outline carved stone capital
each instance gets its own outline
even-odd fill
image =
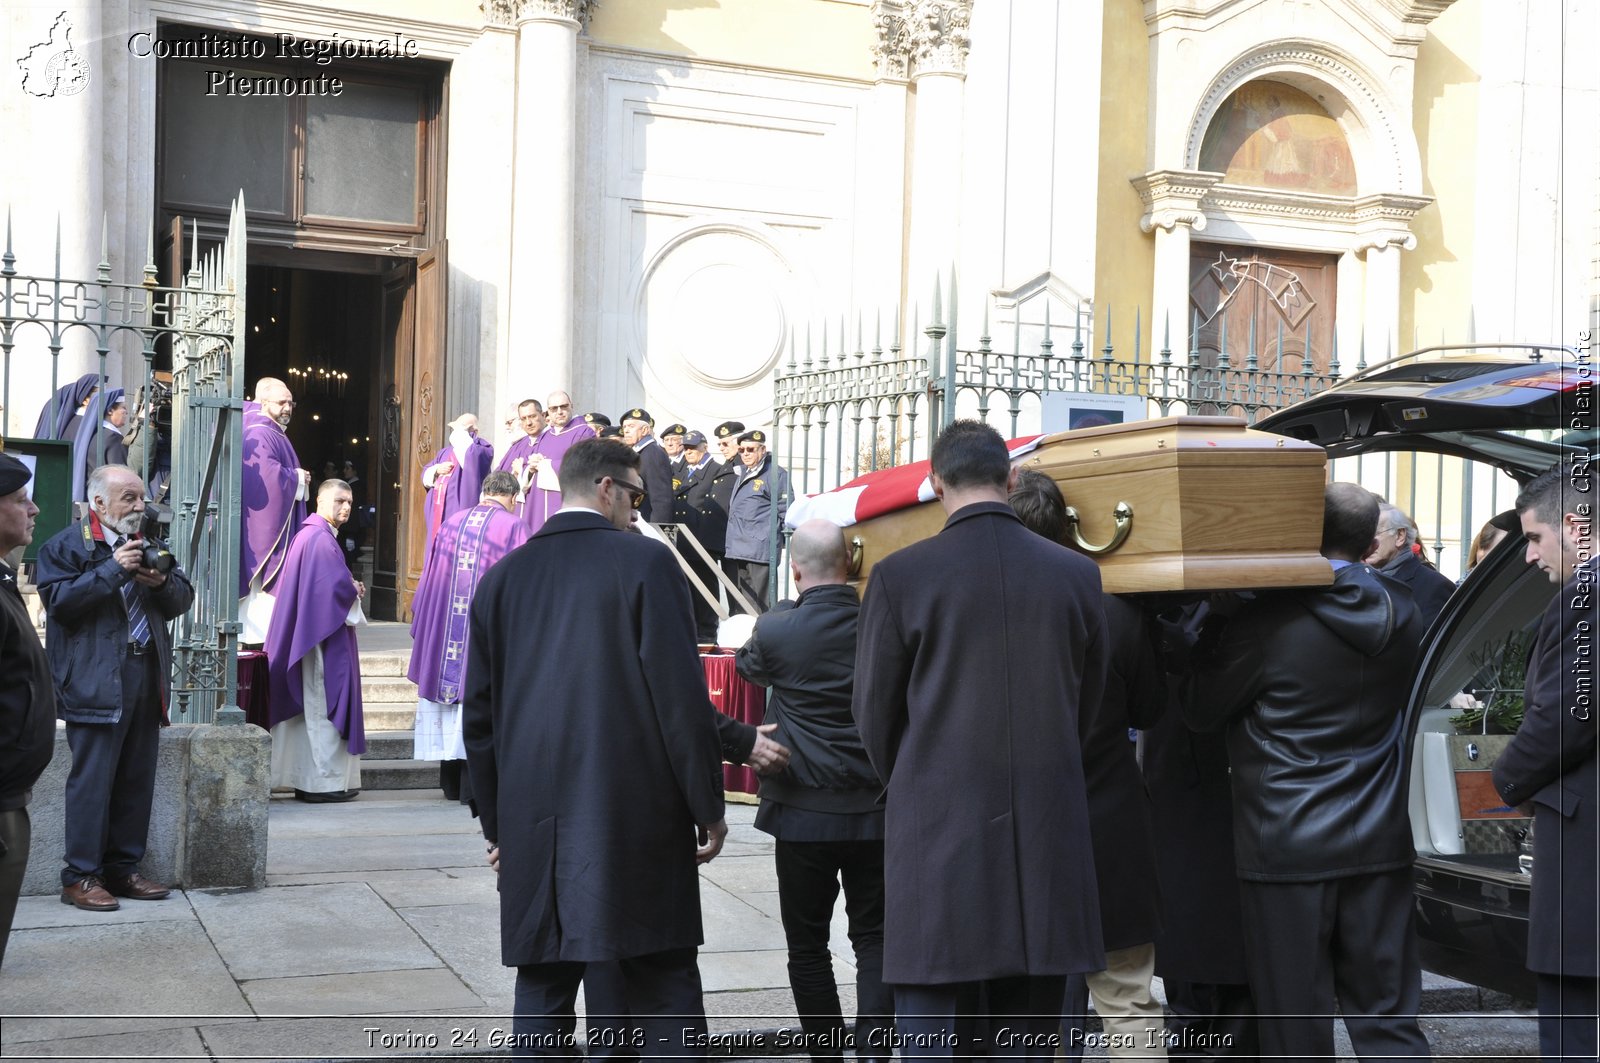
[[[873,0],[871,9],[875,34],[872,50],[877,66],[879,80],[906,80],[925,74],[951,74],[964,76],[970,44],[970,21],[973,0]]]
[[[593,12],[601,0],[480,0],[480,6],[486,22],[491,25],[514,27],[522,22],[534,20],[561,20],[577,23],[582,29],[586,29]]]
[[[1140,221],[1141,231],[1148,233],[1159,227],[1170,232],[1179,224],[1202,232],[1206,226],[1206,216],[1200,202],[1226,176],[1220,172],[1197,171],[1157,170],[1135,177],[1131,181],[1146,209]]]

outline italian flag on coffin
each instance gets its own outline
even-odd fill
[[[826,519],[841,527],[846,527],[890,512],[933,500],[934,495],[929,477],[930,463],[927,459],[866,474],[832,490],[798,499],[788,510],[786,524],[791,529],[810,519]],[[1035,449],[1044,434],[1035,434],[1010,440],[1006,443],[1013,463]]]

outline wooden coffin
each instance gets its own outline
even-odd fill
[[[1320,555],[1326,456],[1316,445],[1247,428],[1243,419],[1227,417],[1174,417],[1058,433],[1044,438],[1036,449],[1017,460],[1018,467],[1036,469],[1052,476],[1079,517],[1078,534],[1092,547],[1106,547],[1118,539],[1119,506],[1127,513],[1121,542],[1103,552],[1089,551],[1100,566],[1105,590],[1111,593],[1198,591],[1323,585],[1332,581],[1331,565]],[[859,540],[861,580],[868,579],[872,565],[897,549],[940,532],[946,517],[940,502],[934,501],[879,516],[846,529],[847,541]]]

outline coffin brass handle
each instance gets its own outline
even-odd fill
[[[864,541],[858,536],[851,538],[848,571],[848,579],[859,579],[864,556]]]
[[[1083,552],[1092,556],[1100,556],[1110,553],[1122,545],[1130,533],[1133,520],[1133,512],[1131,507],[1126,501],[1119,501],[1114,509],[1115,530],[1110,542],[1100,546],[1093,545],[1083,538],[1080,529],[1080,517],[1075,506],[1066,507],[1066,516],[1069,535],[1074,545]]]

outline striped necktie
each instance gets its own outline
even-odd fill
[[[131,579],[120,588],[129,622],[129,641],[142,647],[148,644],[150,637],[150,626],[144,606],[137,592],[137,584]],[[129,540],[123,539],[116,544],[118,548]]]

